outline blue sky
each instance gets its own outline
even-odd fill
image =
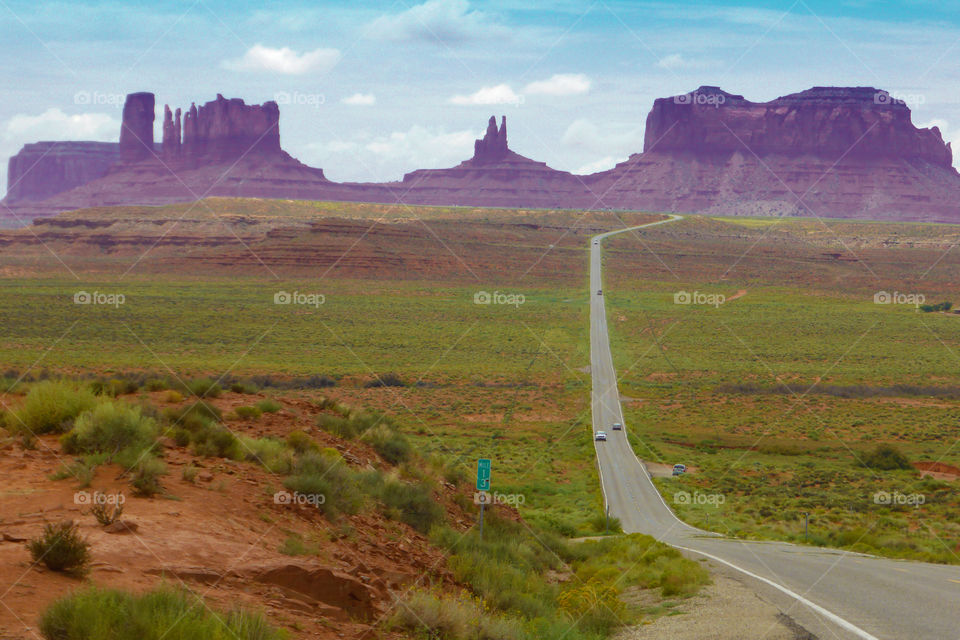
[[[508,116],[511,148],[557,168],[583,172],[604,169],[642,149],[644,119],[655,98],[686,92],[707,83],[758,101],[820,85],[876,86],[903,97],[913,109],[915,125],[939,125],[948,141],[960,139],[960,3],[924,1],[876,2],[870,0],[769,2],[728,0],[707,2],[552,2],[444,0],[380,2],[254,2],[211,0],[150,3],[90,2],[28,2],[0,0],[0,36],[5,60],[0,70],[0,156],[9,157],[24,143],[43,139],[116,140],[124,93],[143,90],[156,92],[159,105],[184,106],[213,99],[218,92],[252,102],[279,99],[283,148],[337,180],[391,180],[417,168],[450,166],[468,157],[490,114]]]

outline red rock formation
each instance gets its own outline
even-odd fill
[[[153,156],[154,140],[154,133],[153,128],[155,117],[155,99],[154,94],[146,92],[127,94],[123,110],[120,138],[120,150],[122,161],[131,163]]]
[[[484,137],[475,141],[474,148],[474,155],[472,159],[473,164],[488,164],[502,160],[508,154],[507,136],[505,116],[502,116],[502,123],[500,129],[497,128],[495,116],[491,116]]]
[[[164,111],[162,153],[164,158],[168,160],[174,160],[179,159],[181,152],[181,110],[177,108],[175,118],[168,105],[164,105]]]
[[[644,153],[689,152],[700,155],[742,152],[761,156],[772,154],[800,156],[809,155],[831,160],[849,156],[869,161],[881,158],[904,160],[922,160],[948,168],[953,163],[950,145],[944,145],[939,129],[918,129],[912,125],[910,110],[903,102],[892,99],[888,93],[868,87],[843,88],[833,87],[818,87],[763,103],[755,103],[715,87],[703,86],[689,94],[656,100],[646,122]]]
[[[257,156],[278,156],[282,153],[279,136],[279,107],[273,100],[260,105],[246,105],[243,100],[237,98],[228,100],[218,93],[216,100],[207,103],[198,108],[192,104],[184,123],[183,140],[184,156],[195,161],[220,162],[235,160],[248,155]]]
[[[8,189],[4,204],[11,205],[26,201],[40,201],[103,177],[119,159],[119,147],[117,143],[101,142],[40,142],[25,145],[15,156],[10,157],[8,168]]]

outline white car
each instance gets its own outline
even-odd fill
[[[612,429],[615,430],[622,430],[622,424],[619,422],[615,422],[614,424],[613,422]]]
[[[600,441],[606,441],[607,437],[605,432],[603,431],[597,431],[595,435],[595,440]]]

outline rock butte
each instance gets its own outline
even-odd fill
[[[656,100],[646,120],[644,150],[609,170],[581,177],[512,152],[508,145],[506,119],[490,119],[484,136],[475,142],[473,157],[452,168],[409,172],[401,181],[386,183],[335,183],[326,179],[321,169],[305,166],[280,148],[279,109],[274,101],[254,106],[218,95],[216,100],[181,111],[164,106],[161,145],[153,145],[153,94],[131,94],[126,102],[119,146],[101,143],[40,143],[25,146],[10,162],[9,191],[0,215],[15,213],[20,221],[83,207],[129,204],[153,205],[192,201],[205,196],[251,197],[417,204],[516,207],[608,208],[736,215],[787,215],[960,222],[960,175],[952,166],[952,151],[937,128],[923,129],[913,126],[909,108],[886,93],[869,87],[818,87],[758,104],[715,87],[704,86],[690,93]]]

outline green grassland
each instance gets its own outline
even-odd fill
[[[681,252],[663,252],[662,263],[619,243],[606,262],[616,284],[606,288],[613,352],[623,395],[636,400],[624,406],[635,449],[642,458],[670,464],[681,462],[699,468],[693,475],[657,481],[669,503],[688,521],[726,534],[840,546],[870,552],[942,562],[960,562],[956,518],[960,505],[954,482],[924,478],[915,470],[878,470],[863,464],[877,444],[892,444],[914,462],[940,462],[960,467],[960,372],[960,315],[923,311],[911,304],[875,304],[877,291],[925,292],[928,302],[949,301],[959,266],[947,250],[958,230],[950,226],[842,223],[827,231],[815,221],[780,221],[774,234],[758,240],[772,225],[745,223],[750,232],[726,233],[742,221],[684,220],[658,245],[645,239],[662,252],[686,232]],[[674,294],[681,291],[743,296],[717,306],[674,303]],[[722,495],[721,502],[673,503],[680,492]],[[847,251],[857,237],[860,260],[840,261],[823,253]],[[884,496],[922,496],[923,504],[884,504]],[[779,260],[767,257],[768,247],[778,246]],[[801,518],[810,516],[809,534],[804,536]]]

